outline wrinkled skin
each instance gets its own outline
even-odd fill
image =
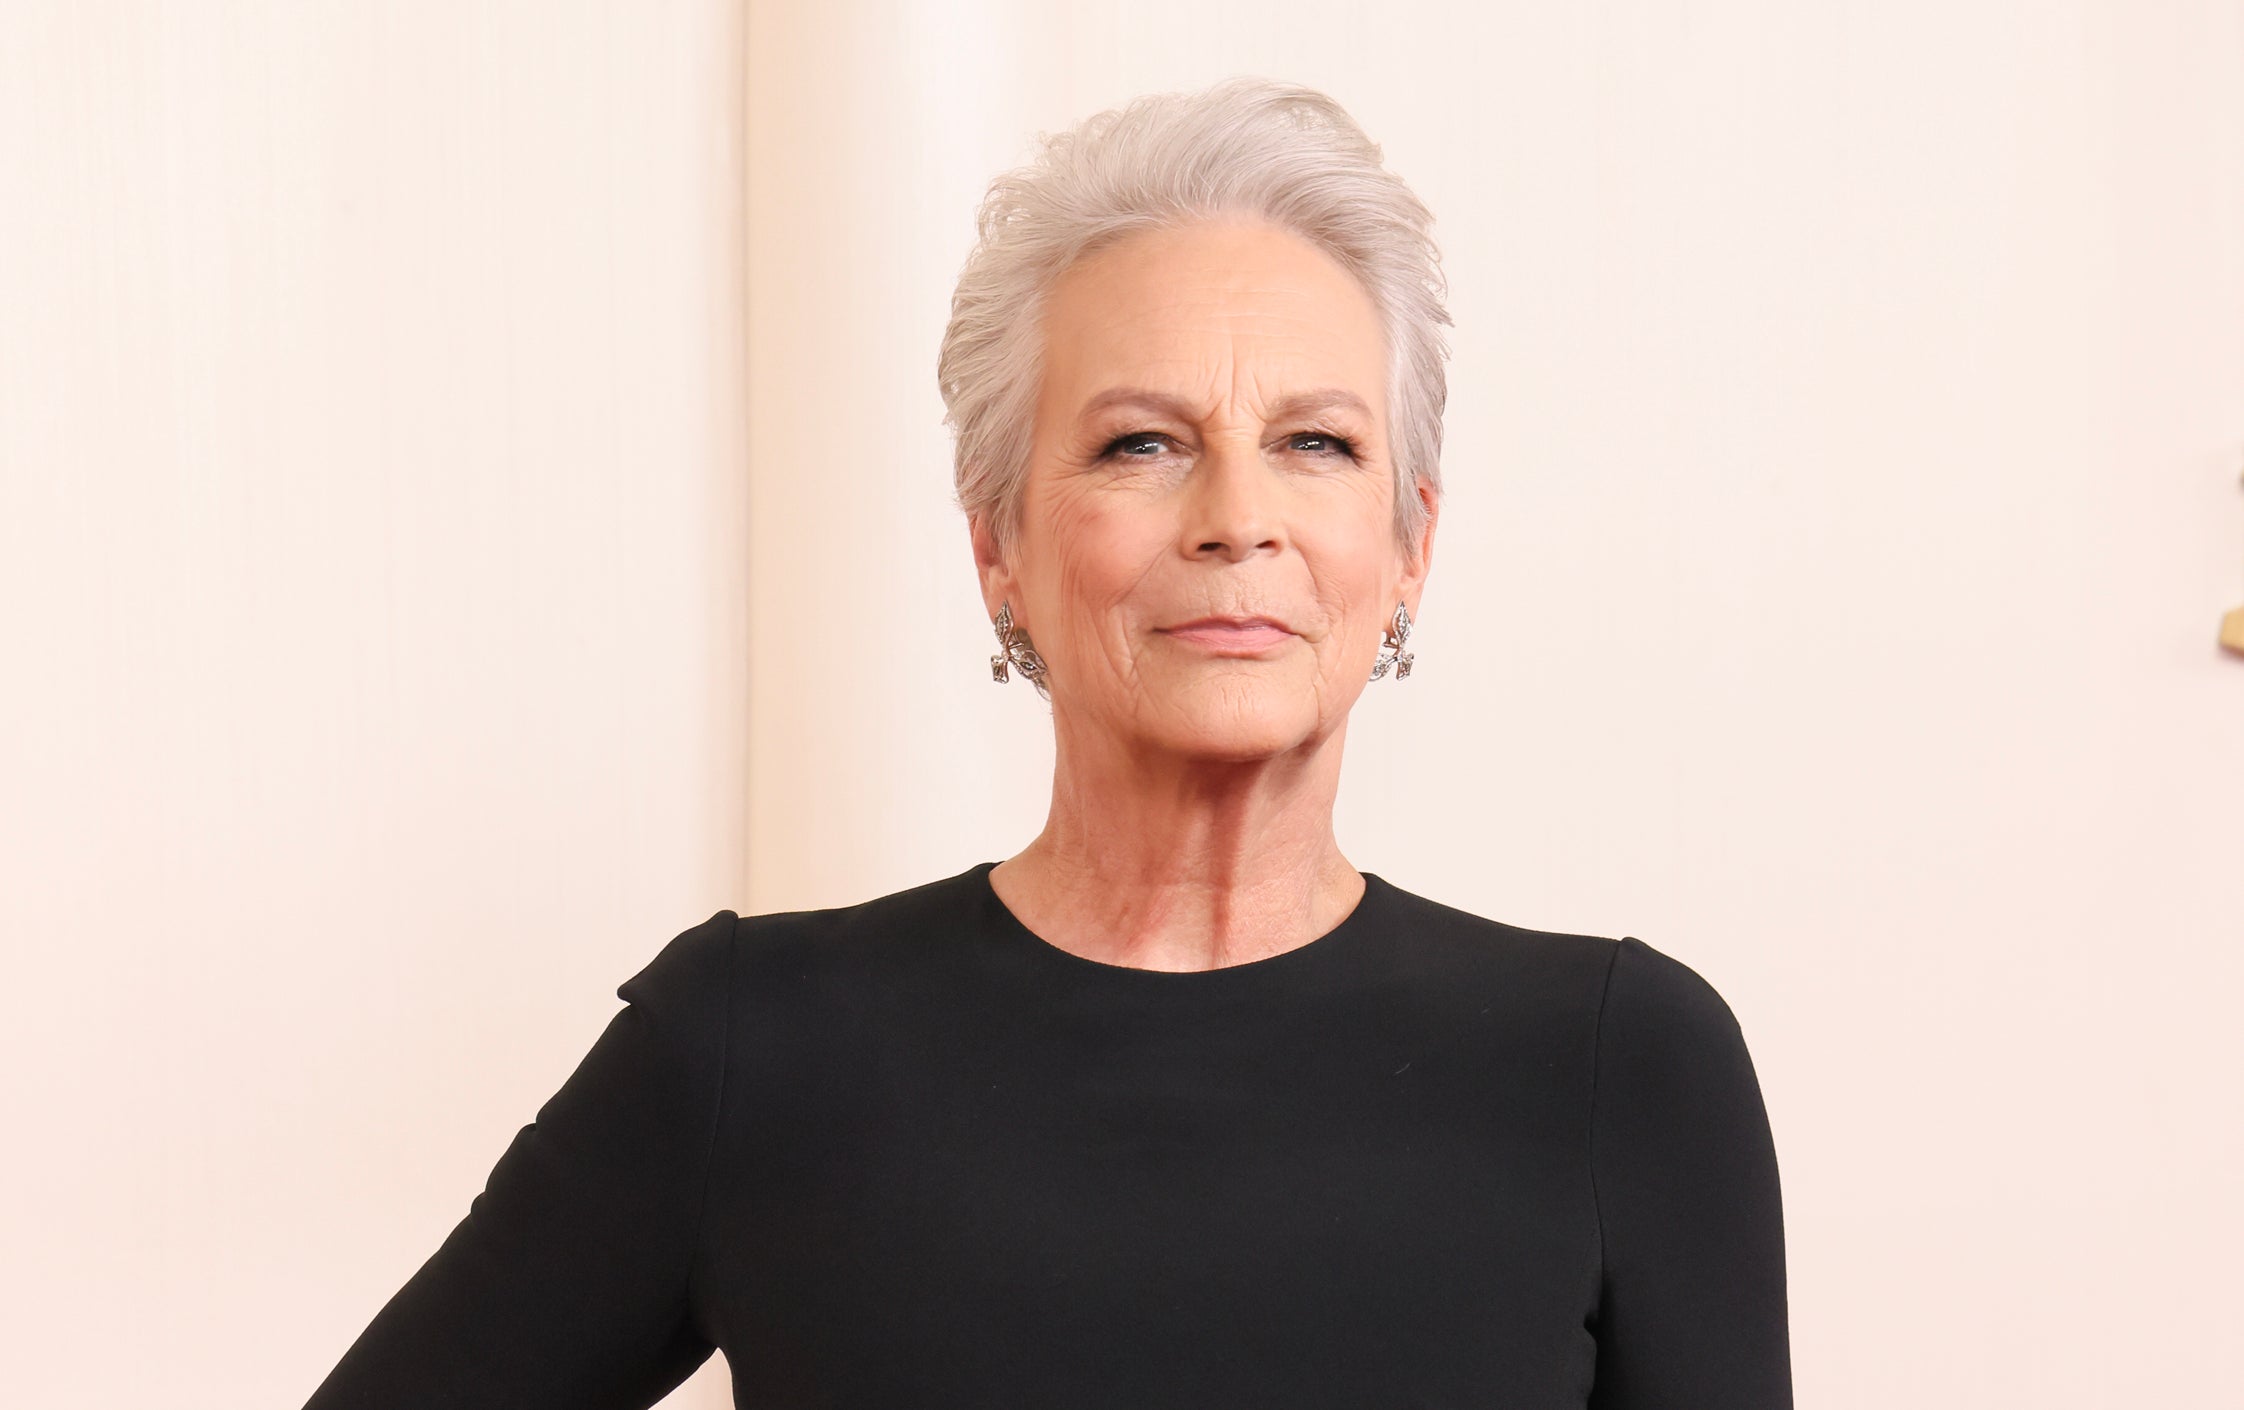
[[[1395,536],[1383,332],[1369,295],[1340,264],[1291,232],[1243,217],[1134,234],[1079,261],[1052,288],[1044,310],[1045,355],[1018,541],[1001,558],[984,521],[972,529],[988,615],[1006,602],[1047,665],[1058,753],[1052,817],[1044,836],[992,878],[1017,911],[1039,911],[1055,932],[1080,923],[1082,949],[1130,955],[1143,967],[1195,968],[1286,948],[1320,934],[1361,892],[1361,881],[1331,840],[1330,818],[1348,712],[1363,690],[1397,601],[1417,616],[1438,507],[1428,492],[1425,534],[1407,549]],[[1254,654],[1193,643],[1162,630],[1208,615],[1268,616],[1293,633]],[[1153,395],[1090,409],[1117,388]]]

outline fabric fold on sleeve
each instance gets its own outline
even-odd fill
[[[677,936],[616,991],[626,1002],[563,1085],[513,1138],[458,1226],[372,1320],[313,1395],[305,1410],[435,1410],[503,1405],[521,1410],[643,1410],[684,1380],[714,1350],[695,1324],[688,1296],[725,1074],[736,914],[727,909]]]

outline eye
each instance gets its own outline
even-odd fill
[[[1124,458],[1150,458],[1149,452],[1157,455],[1167,438],[1157,433],[1132,432],[1118,436],[1106,444],[1101,453],[1101,459],[1118,455]]]
[[[1289,440],[1294,443],[1305,441],[1318,443],[1309,448],[1314,454],[1337,454],[1353,458],[1355,453],[1353,444],[1345,438],[1329,433],[1314,431],[1294,434]],[[1304,449],[1296,443],[1293,448]]]

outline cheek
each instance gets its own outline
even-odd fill
[[[1315,568],[1318,595],[1336,631],[1349,643],[1369,632],[1373,637],[1395,604],[1383,600],[1398,570],[1392,536],[1376,539],[1360,534],[1339,535],[1318,545],[1318,551],[1308,555]]]
[[[1116,609],[1126,603],[1158,557],[1166,536],[1143,515],[1132,515],[1090,493],[1056,498],[1050,505],[1054,606],[1063,616],[1063,629],[1100,637],[1130,624],[1116,619]]]

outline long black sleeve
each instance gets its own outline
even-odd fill
[[[1006,909],[983,863],[957,876],[848,907],[745,917],[726,911],[680,935],[617,992],[628,1005],[500,1161],[463,1222],[363,1332],[307,1410],[644,1410],[720,1350],[739,1405],[875,1410],[1066,1406],[1071,1410],[1416,1410],[1476,1405],[1601,1410],[1791,1410],[1783,1229],[1772,1134],[1744,1036],[1722,996],[1693,970],[1640,941],[1518,928],[1419,898],[1369,873],[1358,907],[1322,937],[1269,958],[1201,971],[1146,970],[1094,961],[1048,944]]]
[[[1790,1410],[1792,1399],[1781,1199],[1775,1149],[1762,1095],[1738,1022],[1715,988],[1689,967],[1632,937],[1619,942],[1612,959],[1598,1027],[1592,1122],[1592,1162],[1603,1270],[1595,1327],[1597,1346],[1592,1410]]]
[[[308,1402],[307,1410],[491,1410],[641,1410],[679,1384],[712,1353],[712,1342],[692,1316],[689,1299],[726,1064],[729,979],[737,918],[729,909],[677,936],[617,993],[626,1003],[563,1086],[512,1141],[459,1225],[359,1336]]]

